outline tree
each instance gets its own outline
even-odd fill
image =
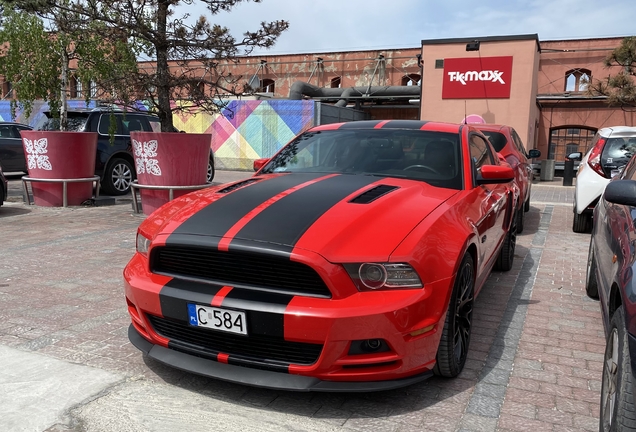
[[[621,44],[610,53],[604,61],[605,67],[610,68],[620,67],[620,71],[601,80],[594,80],[589,84],[587,94],[595,96],[606,96],[609,105],[618,106],[636,106],[636,86],[635,82],[636,68],[636,37],[627,37],[622,40]]]
[[[0,72],[12,85],[17,97],[10,102],[13,117],[17,108],[23,110],[26,117],[30,117],[34,100],[42,99],[47,102],[52,113],[60,116],[60,130],[67,130],[67,101],[70,76],[71,72],[87,91],[83,94],[88,104],[91,94],[90,88],[100,85],[106,86],[108,92],[114,91],[119,78],[136,70],[136,58],[123,39],[105,41],[102,37],[104,25],[97,22],[91,22],[76,14],[61,9],[39,8],[38,15],[24,11],[16,11],[10,5],[2,4],[3,18],[0,30],[0,42],[5,43],[0,50]]]
[[[6,1],[21,10],[39,12],[43,7],[74,15],[88,21],[101,23],[105,28],[107,37],[123,36],[138,57],[148,56],[152,61],[141,63],[135,72],[122,77],[123,82],[117,87],[128,90],[116,94],[112,101],[136,109],[138,99],[144,100],[160,119],[162,131],[173,131],[172,113],[180,111],[188,111],[194,108],[208,112],[218,112],[223,96],[236,95],[244,91],[239,79],[221,66],[221,62],[238,62],[238,56],[249,55],[256,47],[267,48],[273,46],[276,40],[288,27],[287,21],[262,22],[257,30],[244,32],[242,39],[236,39],[226,27],[210,23],[204,15],[195,20],[191,20],[189,14],[175,15],[177,6],[191,6],[196,3],[205,5],[212,17],[222,12],[229,12],[238,4],[248,0],[12,0]],[[251,0],[257,4],[263,0]]]

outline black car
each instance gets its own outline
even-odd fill
[[[2,206],[3,202],[6,201],[8,194],[8,183],[4,175],[2,168],[0,166],[0,206]]]
[[[97,108],[82,110],[69,110],[68,115],[68,130],[82,132],[98,132],[98,138],[95,173],[101,177],[101,183],[104,193],[110,195],[123,195],[129,192],[131,183],[136,177],[130,132],[135,131],[160,131],[160,121],[158,117],[144,113],[116,112]],[[59,130],[59,118],[53,118],[50,112],[44,112],[45,115],[36,126],[35,130]],[[208,168],[207,181],[211,182],[214,177],[214,158],[211,150]]]
[[[30,126],[23,124],[11,122],[0,122],[0,167],[6,172],[27,172],[27,167],[21,138],[20,131],[25,130],[32,130]]]
[[[600,299],[601,309],[606,336],[606,345],[604,361],[600,413],[600,431],[636,431],[636,406],[634,398],[635,391],[633,378],[636,371],[636,280],[634,276],[636,269],[636,158],[632,158],[621,175],[609,182],[599,202],[594,210],[593,227],[588,257],[586,280],[586,289],[588,296]]]

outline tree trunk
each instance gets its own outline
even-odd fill
[[[169,1],[165,0],[158,0],[157,23],[157,42],[155,46],[157,55],[157,89],[158,115],[160,119],[162,132],[168,132],[173,130],[172,112],[170,102],[170,88],[169,75],[168,52],[168,44],[166,38],[168,9]]]
[[[60,131],[68,131],[67,100],[68,76],[69,62],[70,62],[68,53],[65,48],[67,47],[62,47],[61,83],[60,106]]]

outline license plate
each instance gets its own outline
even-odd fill
[[[189,325],[203,327],[221,331],[247,335],[247,329],[246,316],[244,312],[194,304],[188,304]]]

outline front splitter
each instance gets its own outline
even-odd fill
[[[327,381],[311,377],[249,368],[222,363],[173,350],[153,344],[140,335],[131,323],[128,330],[128,338],[134,346],[152,358],[160,362],[179,369],[204,376],[234,383],[270,389],[307,392],[311,391],[320,392],[365,392],[384,391],[408,386],[430,378],[433,374],[431,370],[411,377],[395,380],[358,382]]]

